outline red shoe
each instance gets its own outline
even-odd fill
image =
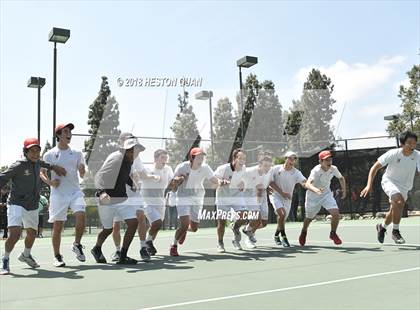
[[[300,236],[299,237],[299,242],[301,246],[304,246],[306,242],[306,238],[307,234],[306,232],[301,232]]]
[[[179,256],[177,249],[177,245],[172,245],[170,248],[170,256],[175,256],[173,257]]]
[[[339,245],[343,243],[342,242],[341,240],[335,232],[331,232],[330,235],[330,239],[333,240],[333,241],[335,245]]]
[[[180,239],[179,241],[178,239],[178,243],[182,245],[184,242],[185,241],[187,232],[185,232],[181,238]]]

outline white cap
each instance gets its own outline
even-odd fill
[[[284,156],[285,158],[294,157],[298,157],[296,153],[292,151],[287,151],[289,152],[286,152]]]
[[[145,147],[139,143],[137,139],[135,138],[129,138],[124,141],[122,148],[127,150],[132,148],[136,146],[139,147],[140,151],[144,151],[145,149]]]

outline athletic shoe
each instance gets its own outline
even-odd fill
[[[236,240],[232,240],[233,247],[237,250],[243,250],[241,245],[240,242]]]
[[[86,261],[86,258],[83,252],[84,245],[78,244],[73,243],[72,247],[72,251],[76,254],[76,257],[79,261],[84,262]]]
[[[257,241],[255,237],[255,234],[251,231],[245,230],[245,227],[242,231],[248,238],[252,243],[256,243]]]
[[[281,245],[282,245],[282,243],[279,236],[274,236],[274,240],[277,246],[278,244],[278,246]]]
[[[186,238],[187,232],[185,232],[185,233],[180,239],[179,241],[178,239],[178,243],[182,245],[184,242]]]
[[[175,256],[173,257],[179,256],[177,249],[177,245],[172,245],[170,248],[170,256]]]
[[[101,248],[97,247],[93,247],[95,248],[91,249],[91,252],[95,259],[97,263],[107,263],[106,259],[103,254],[101,250]]]
[[[3,257],[2,260],[2,267],[0,271],[0,275],[6,275],[10,273],[9,262],[9,258],[7,258]]]
[[[399,230],[397,229],[393,229],[392,232],[392,238],[396,244],[404,244],[405,242],[404,238],[401,235]]]
[[[339,245],[343,243],[342,242],[338,235],[337,236],[336,232],[330,232],[330,234],[329,239],[330,237],[331,241],[332,239],[335,245]]]
[[[117,262],[116,264],[120,264],[129,265],[137,264],[138,261],[135,259],[131,258],[127,256],[123,257],[120,257],[120,258]]]
[[[247,239],[246,241],[245,239],[245,245],[248,247],[246,248],[252,249],[256,248],[256,246],[251,240]]]
[[[153,242],[151,239],[150,241],[146,241],[147,249],[148,252],[151,256],[156,255],[157,251],[153,244]]]
[[[290,244],[286,236],[284,236],[283,238],[282,236],[281,243],[283,246],[284,247],[290,247]]]
[[[379,242],[379,243],[383,244],[386,232],[386,230],[381,224],[377,224],[376,226],[377,234],[377,238]]]
[[[230,225],[230,227],[234,235],[236,241],[240,242],[241,240],[241,234],[239,228],[235,228],[235,224],[233,221]]]
[[[121,256],[121,251],[117,251],[113,253],[111,257],[111,261],[114,262],[120,261],[119,260]]]
[[[148,251],[146,247],[142,247],[140,250],[140,254],[142,261],[146,261],[144,262],[150,261],[150,256]]]
[[[19,261],[24,262],[29,265],[29,266],[33,268],[37,268],[41,266],[35,261],[35,259],[31,256],[33,255],[29,255],[27,258],[22,252],[21,254],[18,258]]]
[[[43,238],[43,235],[42,234],[38,234],[37,237],[38,238]]]
[[[217,251],[220,253],[224,253],[225,251],[224,245],[223,242],[219,242],[217,247]]]
[[[302,247],[303,246],[306,244],[306,239],[307,233],[305,232],[301,232],[301,233],[299,237],[299,243]]]
[[[56,267],[63,267],[65,266],[65,262],[63,260],[63,256],[59,254],[55,256],[53,265]]]

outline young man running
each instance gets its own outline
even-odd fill
[[[127,256],[128,250],[136,231],[138,224],[136,213],[135,206],[127,202],[126,184],[132,187],[135,186],[130,175],[133,162],[140,152],[144,147],[138,143],[137,138],[130,138],[125,140],[122,148],[115,152],[109,155],[95,177],[95,184],[97,188],[98,204],[98,212],[103,227],[102,231],[98,234],[96,245],[91,251],[95,259],[99,263],[107,263],[101,249],[102,245],[106,239],[112,232],[114,218],[118,217],[125,221],[127,225],[120,256],[117,264],[136,264],[138,261]]]
[[[390,150],[378,158],[377,162],[370,169],[366,187],[362,191],[360,197],[366,197],[372,190],[372,184],[378,171],[383,167],[387,166],[386,170],[382,178],[382,188],[389,198],[390,208],[382,224],[377,224],[377,237],[379,242],[383,244],[387,227],[393,222],[392,238],[396,244],[404,244],[405,240],[401,235],[399,228],[399,224],[401,220],[403,210],[408,196],[408,192],[413,188],[413,182],[417,165],[417,171],[420,172],[420,152],[416,150],[417,139],[417,135],[408,131],[401,134],[400,139],[401,147],[396,149]]]
[[[268,213],[267,192],[266,190],[272,180],[272,175],[271,171],[273,159],[271,153],[263,152],[259,157],[259,164],[253,167],[247,168],[242,178],[244,189],[244,194],[246,206],[247,206],[249,222],[245,228],[241,231],[247,236],[245,243],[248,248],[256,248],[256,241],[255,234],[256,230],[263,228],[267,225],[268,219]],[[253,215],[257,213],[259,218],[254,219]]]
[[[204,192],[203,181],[207,179],[212,183],[216,185],[223,184],[221,181],[219,184],[219,179],[215,177],[213,171],[208,165],[203,163],[205,154],[201,148],[195,147],[190,150],[189,156],[189,160],[182,163],[177,166],[174,173],[174,178],[171,182],[172,191],[177,189],[177,206],[178,216],[180,220],[180,226],[176,231],[174,241],[170,248],[170,256],[179,256],[177,249],[178,243],[183,244],[188,230],[195,232],[198,230],[199,222],[200,222],[199,215],[203,205],[205,190]]]
[[[141,195],[145,204],[145,214],[150,224],[148,235],[146,241],[147,249],[150,255],[156,255],[157,251],[153,244],[158,232],[161,228],[165,217],[165,191],[173,177],[173,171],[171,167],[167,165],[168,155],[167,150],[159,149],[154,152],[154,167],[151,169],[146,169],[146,172],[139,175],[142,180]]]
[[[12,185],[7,207],[8,224],[9,234],[5,243],[5,247],[0,274],[7,274],[10,272],[9,265],[9,256],[21,236],[22,226],[26,230],[25,247],[23,252],[18,259],[23,262],[27,263],[30,267],[35,268],[40,267],[30,253],[36,237],[38,226],[38,210],[39,196],[41,184],[40,173],[41,167],[50,170],[54,170],[57,175],[66,175],[65,169],[57,166],[48,164],[40,160],[40,154],[41,148],[38,140],[34,138],[29,138],[24,141],[24,149],[23,147],[24,158],[17,161],[9,167],[7,171],[0,173],[0,189],[4,186],[11,180]]]
[[[216,191],[216,201],[218,221],[217,229],[218,241],[217,251],[221,253],[226,251],[225,250],[223,239],[225,231],[226,221],[229,219],[233,221],[230,226],[234,234],[234,238],[232,241],[234,248],[239,250],[242,249],[240,242],[241,238],[239,227],[246,222],[243,219],[243,212],[246,211],[242,195],[242,191],[239,190],[239,184],[245,171],[246,155],[242,149],[235,149],[232,154],[231,162],[218,167],[215,172],[215,176],[220,180],[225,183],[225,185],[219,186]]]
[[[85,174],[85,165],[83,153],[69,146],[72,136],[71,131],[75,128],[72,123],[60,124],[55,128],[55,132],[58,143],[57,146],[45,153],[43,158],[45,162],[64,167],[67,172],[66,176],[58,176],[54,173],[51,174],[51,180],[44,169],[41,170],[41,179],[51,187],[49,215],[48,223],[53,223],[52,240],[54,255],[54,266],[59,267],[66,266],[60,251],[61,236],[65,221],[67,220],[67,214],[69,207],[72,211],[75,218],[75,238],[71,249],[76,254],[76,258],[83,263],[86,260],[81,243],[81,239],[85,228],[85,211],[86,205],[84,199],[84,194],[81,190],[79,183],[79,175],[82,179]]]
[[[332,215],[330,238],[336,245],[340,245],[342,242],[336,232],[339,221],[339,210],[336,201],[330,188],[332,178],[335,177],[339,179],[342,192],[342,196],[341,199],[345,199],[347,195],[347,191],[345,179],[340,172],[337,167],[332,165],[332,155],[330,151],[323,151],[318,154],[320,164],[313,168],[306,183],[306,187],[308,190],[306,194],[305,211],[305,217],[303,227],[299,239],[300,246],[304,246],[306,242],[307,230],[312,220],[319,212],[322,206]]]
[[[281,165],[275,165],[272,170],[273,181],[269,184],[273,189],[273,193],[270,197],[270,200],[274,209],[278,216],[277,227],[274,237],[274,240],[277,245],[282,245],[285,247],[290,247],[290,244],[286,235],[285,228],[285,222],[289,215],[291,207],[293,192],[296,184],[300,184],[305,188],[306,179],[299,170],[294,167],[298,156],[293,152],[290,151],[285,154],[285,163]],[[279,234],[281,234],[281,241],[279,235]]]

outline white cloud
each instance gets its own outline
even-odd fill
[[[407,78],[403,80],[398,82],[394,83],[393,88],[394,91],[398,93],[400,89],[400,87],[401,85],[405,87],[408,87],[410,85],[410,81],[409,78]]]
[[[333,64],[329,66],[322,66],[312,65],[300,69],[295,76],[295,79],[300,89],[305,81],[309,73],[312,68],[318,68],[324,74],[331,78],[335,86],[334,89],[334,97],[338,103],[349,102],[354,101],[368,94],[372,91],[388,82],[396,70],[395,70],[394,66],[400,64],[406,60],[403,56],[395,56],[388,58],[381,58],[376,63],[372,64],[359,63],[349,64],[342,60],[338,60]]]

